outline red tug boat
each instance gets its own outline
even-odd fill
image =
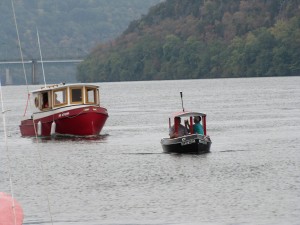
[[[31,100],[34,104],[34,111],[30,118],[25,119],[21,121],[20,130],[22,136],[49,136],[53,135],[72,136],[95,136],[99,135],[108,117],[107,109],[100,106],[99,86],[88,84],[65,84],[61,84],[46,86],[34,91],[32,91]]]

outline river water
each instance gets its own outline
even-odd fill
[[[279,77],[273,78],[219,79],[197,80],[101,83],[101,104],[108,109],[109,118],[99,138],[91,140],[78,138],[66,139],[47,139],[21,138],[18,126],[23,114],[26,102],[26,86],[10,86],[2,87],[5,109],[10,109],[5,114],[8,138],[5,146],[2,118],[0,130],[1,135],[0,162],[0,191],[10,193],[9,176],[9,163],[12,170],[12,178],[15,197],[23,207],[25,216],[24,224],[46,224],[69,225],[103,225],[153,224],[162,225],[171,224],[182,225],[199,224],[207,225],[252,224],[293,225],[300,224],[300,77]],[[183,91],[184,109],[207,113],[207,130],[212,140],[211,153],[204,155],[187,155],[163,154],[159,139],[168,135],[168,117],[170,113],[181,110],[180,91]],[[30,86],[30,91],[40,86]],[[10,160],[6,157],[8,151]]]

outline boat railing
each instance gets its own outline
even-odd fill
[[[183,138],[188,139],[198,139],[203,140],[207,137],[201,134],[188,134],[186,135],[174,138],[162,138],[165,139],[180,140]]]

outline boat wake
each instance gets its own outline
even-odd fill
[[[142,153],[138,152],[140,153],[122,153],[120,154],[127,155],[157,155],[166,154],[162,152],[156,153],[150,153],[144,152],[146,153]]]
[[[242,150],[228,150],[218,151],[223,153],[230,152],[241,152],[250,151],[248,150],[244,150],[240,149]]]
[[[41,142],[56,141],[63,141],[61,142],[68,141],[88,141],[106,141],[106,140],[109,135],[110,134],[100,134],[102,135],[85,136],[67,135],[58,135],[43,137],[32,137],[33,140],[39,139]]]

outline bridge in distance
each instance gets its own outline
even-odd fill
[[[38,60],[33,59],[31,60],[24,60],[23,62],[21,61],[14,60],[4,61],[0,61],[0,65],[6,66],[7,67],[9,65],[15,65],[30,64],[31,66],[31,78],[32,84],[37,84],[37,66],[43,62],[44,66],[46,64],[50,64],[73,63],[79,63],[83,61],[83,59],[60,59],[54,60],[56,59],[50,60],[42,60],[44,61]],[[11,76],[8,69],[7,71],[6,69],[6,84],[12,84],[12,81]]]
[[[88,53],[78,48],[69,48],[57,49],[52,50],[52,55],[49,50],[44,52],[49,52],[41,59],[43,60],[39,59],[39,56],[34,56],[23,49],[22,48],[23,58],[22,62],[21,57],[17,59],[13,56],[19,55],[15,48],[11,51],[0,49],[2,54],[0,58],[0,67],[2,70],[0,73],[1,77],[4,77],[4,81],[3,84],[9,85],[13,84],[13,79],[11,78],[16,76],[16,73],[20,76],[20,73],[25,73],[20,69],[23,65],[22,66],[23,62],[27,70],[32,70],[27,73],[31,75],[26,74],[31,82],[31,84],[38,84],[38,77],[41,76],[41,66],[42,62],[45,68],[51,66],[51,68],[56,67],[73,67],[84,60]],[[16,72],[14,68],[19,68]],[[14,74],[11,73],[14,72]]]

